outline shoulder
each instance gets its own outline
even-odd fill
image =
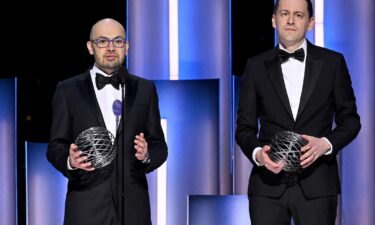
[[[321,59],[330,61],[333,60],[341,60],[344,58],[343,54],[337,51],[327,48],[318,46],[311,44],[308,45],[307,53],[308,55],[310,54],[315,58],[321,58]]]
[[[267,61],[274,60],[277,55],[277,48],[273,48],[268,50],[267,50],[259,54],[248,59],[248,63],[258,63],[263,61]]]
[[[79,90],[82,88],[89,88],[91,84],[90,70],[88,70],[83,73],[74,76],[60,81],[56,84],[55,91],[55,93],[63,93],[68,94],[66,93],[74,94]]]
[[[139,86],[149,87],[154,86],[154,82],[151,80],[146,79],[132,74],[128,74],[129,76],[129,80],[133,82],[137,82]]]
[[[255,56],[248,59],[246,64],[245,71],[250,69],[253,70],[263,70],[265,69],[265,65],[273,62],[278,61],[278,57],[277,52],[278,54],[277,48],[273,48],[268,50],[267,50]]]
[[[153,82],[151,81],[136,75],[132,74],[129,73],[128,76],[129,74],[129,79],[132,80],[134,80],[140,82],[147,82],[145,83],[149,82]]]
[[[248,59],[245,67],[244,70],[243,74],[250,74],[262,76],[261,74],[265,71],[268,64],[278,61],[277,48],[272,48],[257,55]]]
[[[78,82],[82,81],[90,77],[90,73],[88,69],[86,72],[85,70],[85,72],[74,76],[61,81],[59,83],[63,85],[67,85],[70,86],[77,83]]]

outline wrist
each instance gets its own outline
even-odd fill
[[[151,159],[148,153],[147,152],[146,156],[142,161],[143,164],[149,164],[151,161]]]
[[[258,159],[258,155],[257,157],[258,151],[259,153],[262,149],[261,147],[257,147],[253,150],[252,157],[253,160],[257,166],[263,166],[259,163]]]
[[[264,165],[262,157],[261,153],[262,155],[262,150],[260,150],[256,153],[256,157],[255,155],[256,159],[257,163],[258,161],[259,166],[263,166]]]

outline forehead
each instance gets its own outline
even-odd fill
[[[278,8],[278,11],[284,11],[282,10],[290,11],[294,11],[307,13],[308,11],[308,5],[306,1],[307,0],[280,0]]]
[[[125,32],[124,28],[120,24],[112,22],[102,22],[104,23],[99,23],[94,26],[92,34],[94,39],[95,38],[98,37],[103,36],[111,38],[121,36],[121,37],[125,37]]]

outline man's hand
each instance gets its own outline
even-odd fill
[[[144,133],[140,133],[138,136],[137,134],[134,141],[135,145],[134,147],[136,151],[135,156],[138,160],[143,161],[148,155],[148,145],[146,139],[144,137]]]
[[[86,162],[87,158],[87,156],[81,156],[82,152],[78,150],[78,149],[77,145],[73,144],[70,145],[69,154],[69,163],[70,165],[73,169],[78,168],[87,171],[91,171],[95,170],[95,168],[91,166],[91,162]]]
[[[330,146],[328,142],[323,138],[319,138],[311,136],[306,135],[302,135],[302,137],[309,143],[304,146],[301,149],[302,156],[300,157],[301,163],[302,168],[306,168],[312,164],[314,162],[321,156],[327,152],[330,148]]]
[[[271,148],[267,145],[266,145],[264,146],[263,146],[262,150],[258,151],[256,154],[256,160],[261,164],[259,165],[264,165],[267,169],[276,174],[280,173],[280,172],[283,168],[283,164],[281,163],[276,163],[271,160],[268,154]]]

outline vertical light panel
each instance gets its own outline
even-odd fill
[[[12,78],[8,79],[0,79],[0,101],[1,105],[0,110],[0,144],[1,148],[0,165],[0,224],[9,225],[17,225],[17,178],[16,180],[17,172],[17,156],[16,158],[17,151],[16,128],[17,124],[16,120],[17,116],[16,103],[17,96],[16,95],[16,78]]]
[[[179,80],[196,79],[196,80],[211,79],[219,79],[219,103],[220,101],[219,110],[219,136],[219,168],[220,174],[219,178],[220,190],[220,194],[228,194],[232,193],[231,180],[231,173],[230,134],[230,79],[231,75],[230,64],[230,0],[190,0],[188,1],[179,1],[178,9],[179,9],[178,19],[179,45]]]
[[[67,192],[67,179],[48,162],[46,158],[47,143],[37,143],[25,142],[26,178],[26,190],[27,200],[26,204],[27,208],[27,225],[42,225],[63,224],[64,218],[65,197]]]
[[[358,111],[361,118],[362,127],[358,137],[349,145],[344,148],[341,153],[341,172],[342,194],[341,224],[356,224],[367,225],[374,224],[375,218],[375,182],[373,178],[375,177],[375,164],[372,162],[375,157],[374,144],[375,121],[374,88],[375,80],[374,76],[375,72],[375,66],[374,62],[375,56],[375,2],[372,0],[330,0],[325,2],[325,46],[332,49],[343,53],[347,63],[357,101]]]
[[[187,225],[250,225],[249,211],[248,204],[248,199],[247,195],[190,195],[188,198],[188,203],[189,213],[187,221]]]
[[[219,140],[218,121],[219,116],[218,107],[218,80],[178,80],[174,81],[154,81],[158,92],[161,117],[167,119],[168,126],[167,133],[168,150],[167,169],[167,185],[166,190],[168,194],[166,198],[167,216],[166,222],[158,225],[175,225],[186,224],[187,212],[186,200],[188,195],[193,194],[218,194],[219,190],[218,153]],[[149,196],[153,199],[156,194]],[[157,220],[158,214],[153,221]],[[148,187],[153,188],[152,184]],[[151,193],[154,190],[149,189]],[[157,210],[162,206],[158,206]],[[158,171],[163,168],[158,168]]]
[[[170,72],[170,80],[178,80],[179,78],[179,53],[178,40],[179,42],[178,35],[178,0],[169,0],[169,42]]]
[[[315,45],[317,45],[323,47],[324,47],[324,0],[316,0],[314,1],[315,7],[315,36],[314,34],[315,40]]]
[[[127,59],[128,59],[128,67],[129,73],[151,80],[169,80],[170,78],[169,35],[169,23],[172,21],[169,21],[169,0],[145,1],[133,0],[135,1],[128,1],[127,10],[128,38],[130,47]]]
[[[157,173],[157,225],[166,225],[167,223],[167,164],[167,160],[163,165],[158,168]],[[161,124],[164,134],[166,142],[168,143],[167,138],[168,137],[167,132],[167,120],[165,119],[161,119]]]

